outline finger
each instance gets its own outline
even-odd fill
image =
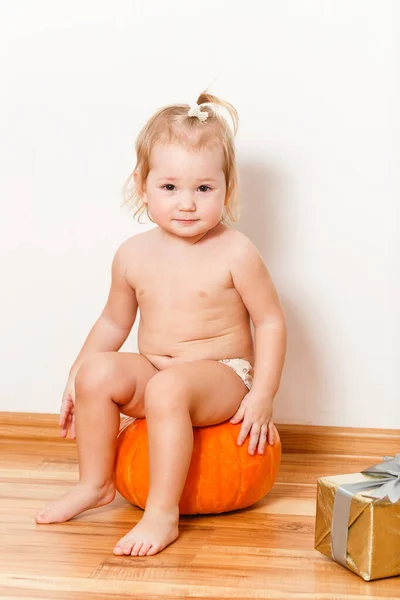
[[[258,443],[261,430],[261,427],[257,424],[253,424],[252,428],[251,428],[249,445],[248,450],[249,454],[254,454],[256,448]]]
[[[61,435],[63,438],[67,437],[69,428],[70,428],[71,420],[70,414],[68,414],[65,420],[64,426],[62,427],[61,431]]]
[[[63,398],[61,406],[60,413],[59,425],[62,426],[64,425],[67,417],[71,409],[72,404],[72,399],[70,398]]]
[[[59,424],[60,427],[65,428],[66,425],[68,420],[69,412],[65,412],[60,415]]]
[[[68,411],[67,406],[63,403],[60,410],[59,425],[61,426],[65,425],[66,419],[67,419]]]
[[[270,445],[273,445],[275,442],[275,432],[276,430],[271,420],[268,426],[268,441]]]
[[[267,433],[268,429],[264,424],[261,428],[258,446],[258,453],[262,455],[264,452],[267,440],[268,435]]]
[[[60,433],[61,437],[65,438],[67,436],[68,432],[68,426],[67,424],[62,428]]]
[[[275,425],[276,424],[272,424],[273,431],[274,435],[274,444],[279,444],[281,441],[278,429],[277,428]]]
[[[63,404],[61,408],[59,423],[60,427],[66,428],[65,427],[69,416],[71,412],[71,406],[68,404]]]
[[[237,442],[239,446],[241,446],[245,440],[250,430],[252,425],[251,422],[243,421],[243,423],[241,427]]]
[[[70,430],[72,422],[73,414],[71,411],[68,414],[66,421],[66,422],[65,426],[67,433],[69,429]]]
[[[236,424],[243,420],[245,409],[245,405],[242,403],[237,411],[230,421],[231,423]]]

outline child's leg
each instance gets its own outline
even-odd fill
[[[141,520],[125,537],[120,540],[114,549],[114,554],[148,555],[155,554],[177,538],[178,534],[179,503],[190,463],[193,446],[193,426],[201,426],[219,423],[232,417],[248,390],[242,380],[230,367],[217,361],[200,360],[169,368],[157,374],[148,384],[145,395],[145,410],[149,440],[150,476],[150,489],[144,514]]]
[[[129,416],[144,417],[144,392],[148,382],[158,371],[148,360],[139,354],[108,352],[94,354],[83,363],[77,374],[75,382],[75,423],[80,477],[77,485],[36,515],[36,521],[40,523],[63,522],[84,511],[111,502],[115,496],[115,490],[113,472],[117,437],[120,421],[120,411]]]

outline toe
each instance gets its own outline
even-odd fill
[[[138,555],[141,556],[145,556],[148,552],[151,546],[151,543],[149,542],[144,542],[140,550]]]
[[[127,535],[119,540],[114,548],[113,552],[117,555],[129,555],[131,552],[132,547],[134,543],[132,540],[131,541]]]
[[[46,523],[48,514],[47,516],[48,511],[46,510],[42,510],[36,514],[35,519],[37,523]]]
[[[154,546],[156,545],[151,545],[147,553],[147,556],[149,556],[157,554],[159,551],[158,547]]]
[[[137,556],[143,544],[143,542],[141,541],[139,541],[135,543],[132,549],[130,554],[133,556]]]
[[[124,555],[128,555],[127,556],[131,554],[131,552],[133,544],[132,543],[128,543],[123,546],[123,551]]]

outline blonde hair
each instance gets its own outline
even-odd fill
[[[226,194],[223,213],[221,221],[227,225],[237,221],[239,217],[238,182],[238,176],[235,158],[234,138],[238,128],[238,114],[236,110],[231,104],[203,91],[198,98],[197,103],[200,107],[207,106],[208,119],[201,121],[197,118],[187,116],[190,106],[185,104],[169,105],[158,110],[148,121],[139,133],[135,145],[137,160],[135,168],[126,181],[123,188],[123,205],[127,205],[134,212],[133,217],[137,216],[140,223],[140,216],[148,209],[142,198],[144,187],[150,168],[150,153],[156,143],[179,143],[189,149],[199,150],[203,148],[222,147],[224,158],[224,164],[223,168],[226,182]],[[233,124],[233,131],[224,117],[217,112],[215,106],[224,107],[228,112]],[[195,143],[191,134],[199,134]],[[137,185],[134,179],[135,173],[137,178]]]

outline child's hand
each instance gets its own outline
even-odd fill
[[[250,438],[248,452],[253,455],[257,447],[259,454],[263,454],[267,442],[272,445],[275,441],[279,441],[279,436],[277,431],[272,422],[273,400],[262,396],[254,394],[250,391],[243,399],[236,413],[230,420],[231,423],[236,424],[243,420],[243,423],[238,438],[238,445],[241,446],[250,432]]]
[[[68,382],[63,395],[60,413],[59,425],[61,428],[61,437],[66,438],[68,434],[68,430],[70,430],[70,439],[75,439],[75,431],[74,408],[74,382]]]

